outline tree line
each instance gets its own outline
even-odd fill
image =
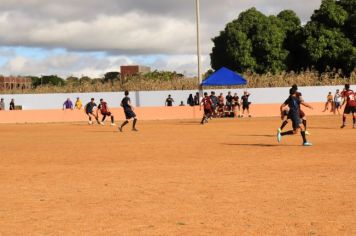
[[[293,71],[297,72],[309,69],[314,69],[322,72],[336,68],[341,70],[344,75],[349,75],[356,67],[356,0],[322,0],[320,8],[315,10],[310,20],[306,24],[302,25],[301,21],[294,11],[290,10],[284,10],[277,15],[267,16],[254,8],[249,9],[241,13],[238,18],[228,23],[225,28],[219,35],[212,39],[214,46],[210,55],[212,68],[216,70],[224,66],[241,73],[248,72],[252,72],[261,74],[270,72],[275,74],[284,71]]]

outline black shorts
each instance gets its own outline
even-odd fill
[[[95,116],[96,115],[92,112],[94,111],[86,111],[86,113],[88,116],[91,115]]]
[[[248,104],[244,103],[246,104],[243,104],[243,110],[248,110],[249,108],[249,104],[250,106],[249,102]]]
[[[293,130],[299,129],[300,127],[301,122],[302,124],[301,119],[299,114],[297,114],[289,113],[288,118],[291,119],[292,123]]]
[[[336,102],[334,103],[335,105],[336,110],[337,109],[341,107],[341,106],[340,102]]]
[[[346,105],[345,109],[344,110],[344,114],[356,113],[356,107],[348,106]]]
[[[204,115],[211,115],[212,114],[212,110],[210,109],[204,109]]]
[[[137,117],[136,116],[136,114],[131,110],[126,110],[124,111],[125,115],[125,116],[127,120],[133,118]]]

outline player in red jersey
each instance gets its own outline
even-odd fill
[[[204,124],[205,121],[207,123],[209,118],[211,117],[213,113],[212,108],[213,103],[212,102],[211,98],[209,97],[207,92],[205,92],[204,95],[204,97],[201,102],[201,106],[202,104],[204,108],[204,115],[202,119],[201,124]]]
[[[104,125],[104,122],[107,116],[110,116],[111,120],[111,126],[115,126],[114,119],[114,117],[110,111],[108,106],[106,102],[102,99],[100,99],[100,103],[98,107],[98,109],[102,115],[103,116],[101,121],[100,124],[103,125]]]
[[[345,84],[345,88],[343,92],[342,91],[342,96],[344,99],[343,106],[346,102],[346,104],[343,115],[343,123],[341,127],[342,128],[344,128],[346,125],[346,115],[351,113],[353,116],[353,128],[356,128],[356,95],[354,91],[350,89],[350,85],[349,84]]]

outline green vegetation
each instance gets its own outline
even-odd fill
[[[211,62],[212,68],[216,70],[224,66],[241,73],[248,71],[261,74],[268,73],[276,74],[285,71],[301,71],[313,68],[320,72],[328,71],[331,68],[342,69],[341,74],[348,76],[355,70],[356,64],[356,0],[323,0],[320,9],[316,10],[307,24],[303,27],[299,18],[293,11],[289,10],[282,11],[276,16],[267,16],[253,8],[241,13],[237,19],[227,24],[224,30],[220,32],[219,36],[212,39],[214,44],[211,55]]]

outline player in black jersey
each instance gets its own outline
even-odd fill
[[[136,129],[136,125],[137,121],[136,115],[133,110],[133,105],[132,107],[131,102],[129,96],[128,97],[129,93],[128,91],[125,91],[125,97],[123,98],[121,102],[121,106],[123,107],[126,119],[126,121],[119,127],[119,131],[121,132],[123,131],[123,127],[128,124],[130,119],[133,119],[133,122],[132,131],[139,131]]]

